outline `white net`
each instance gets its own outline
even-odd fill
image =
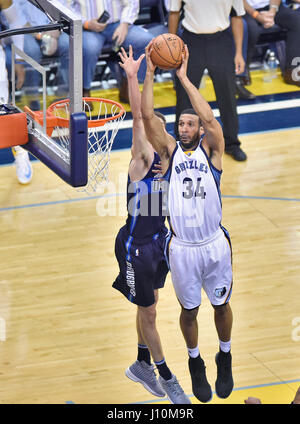
[[[88,119],[88,181],[87,185],[79,190],[88,193],[92,193],[96,192],[108,182],[110,155],[114,139],[125,116],[125,112],[122,106],[117,103],[103,99],[89,98],[83,100],[83,110],[86,114]],[[54,130],[54,136],[57,142],[66,152],[70,152],[70,146],[69,129],[63,126],[56,126]],[[60,118],[69,119],[69,101],[67,100],[64,102],[60,102],[52,107],[52,114]]]

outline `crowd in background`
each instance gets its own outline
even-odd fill
[[[200,0],[183,1],[179,0],[93,0],[59,0],[63,6],[68,7],[82,19],[83,31],[83,97],[92,97],[92,84],[96,77],[96,70],[99,59],[104,48],[117,51],[121,46],[127,49],[132,45],[135,59],[141,55],[150,41],[157,35],[164,32],[177,32],[188,45],[189,49],[193,46],[197,49],[197,54],[190,56],[189,72],[194,72],[192,80],[197,86],[205,69],[212,78],[222,121],[227,153],[237,160],[246,160],[246,154],[242,151],[238,137],[238,119],[236,111],[236,97],[249,100],[255,99],[255,95],[246,88],[251,82],[250,64],[254,59],[258,40],[261,34],[279,29],[285,30],[284,52],[279,55],[274,44],[275,52],[281,61],[280,66],[285,83],[300,87],[300,80],[294,72],[298,65],[294,58],[300,57],[300,0],[232,0],[232,2]],[[58,96],[63,97],[68,87],[69,49],[68,35],[61,31],[46,32],[29,34],[24,35],[24,52],[39,63],[52,58],[58,63],[56,79],[58,90]],[[45,25],[49,23],[48,17],[28,0],[13,0],[27,26]],[[41,75],[36,71],[27,72],[23,90],[32,95],[30,105],[33,110],[40,110],[40,104],[36,89],[41,83]],[[144,5],[158,5],[163,12],[162,21],[148,27],[137,23],[140,11]],[[119,100],[128,104],[128,89],[126,77],[116,61],[108,65],[119,87]],[[176,116],[181,112],[181,103],[186,102],[181,95],[180,86],[175,80],[175,87],[177,95]],[[11,57],[10,40],[5,38],[6,63],[9,74],[11,67]],[[139,83],[143,83],[146,69],[145,61],[143,61],[138,74]],[[209,58],[199,52],[208,45],[212,57]],[[104,11],[108,11],[108,19],[104,22],[98,22]],[[0,13],[3,28],[7,24]],[[201,68],[199,73],[196,67]],[[216,60],[216,66],[212,63]]]

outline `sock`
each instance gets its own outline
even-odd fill
[[[220,340],[219,339],[219,344],[220,350],[225,353],[226,353],[230,352],[231,348],[231,340],[227,341],[229,342],[224,342]]]
[[[199,356],[200,354],[198,345],[196,348],[187,348],[189,356],[192,358],[195,358]]]
[[[163,380],[169,380],[172,378],[172,374],[165,361],[165,359],[161,360],[163,361],[155,362],[155,364],[161,377],[165,379]]]
[[[145,361],[148,365],[151,365],[151,358],[149,350],[147,346],[146,345],[138,344],[138,353],[137,360],[141,362],[141,361]]]
[[[12,151],[14,155],[20,153],[24,152],[24,150],[19,146],[13,146],[12,149]]]

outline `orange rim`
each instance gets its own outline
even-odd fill
[[[116,115],[107,118],[93,119],[88,119],[88,127],[90,128],[102,126],[107,122],[115,120],[119,118],[124,114],[125,110],[123,106],[119,103],[115,101],[108,99],[99,98],[93,97],[83,97],[82,100],[88,102],[101,102],[106,103],[117,106],[119,108],[120,112]],[[69,104],[69,99],[64,99],[53,103],[47,108],[47,112],[56,117],[57,122],[57,126],[68,128],[69,126],[69,118],[65,118],[55,115],[54,110],[56,108],[63,108],[67,104]]]
[[[51,136],[53,131],[56,126],[58,125],[56,116],[46,111],[46,128],[47,134],[50,138]],[[33,119],[35,121],[41,126],[43,126],[44,120],[44,116],[42,111],[32,111],[28,106],[24,106],[24,112],[25,112],[30,115]]]

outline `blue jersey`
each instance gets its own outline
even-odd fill
[[[127,203],[128,217],[126,223],[127,230],[130,236],[138,238],[144,238],[158,233],[164,226],[166,211],[166,198],[165,181],[161,179],[161,175],[153,173],[154,165],[159,163],[160,159],[158,154],[154,151],[154,160],[148,172],[144,178],[137,182],[132,182],[128,175],[127,192]]]

